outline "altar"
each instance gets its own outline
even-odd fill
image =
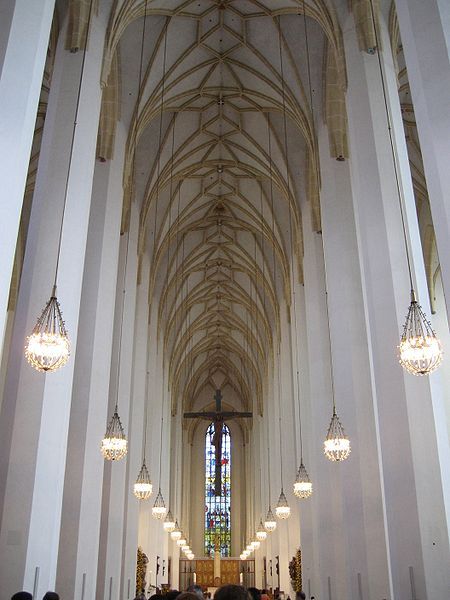
[[[240,584],[240,560],[232,558],[220,558],[220,569],[218,573],[214,566],[214,559],[210,558],[196,559],[196,584],[209,588],[215,587],[216,588],[226,584]]]

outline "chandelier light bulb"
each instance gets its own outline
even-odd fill
[[[268,533],[272,532],[276,529],[277,525],[277,523],[270,506],[269,507],[264,524],[264,528]]]
[[[127,452],[127,441],[116,407],[115,411],[106,431],[105,436],[101,443],[101,451],[104,458],[111,461],[120,460],[126,456]]]
[[[242,561],[247,559],[247,555],[245,553],[241,553],[240,556],[240,560],[242,560]]]
[[[161,491],[160,487],[158,493],[158,494],[155,500],[155,502],[152,508],[152,516],[157,519],[161,520],[165,518],[167,510]]]
[[[312,495],[312,484],[310,480],[309,476],[303,463],[302,460],[297,473],[296,479],[294,483],[294,493],[298,498],[302,499],[306,499]]]
[[[411,302],[401,338],[399,346],[399,361],[403,368],[410,373],[418,376],[429,375],[439,367],[442,361],[443,355],[442,346],[425,314],[416,299],[414,289],[411,292]]]
[[[170,509],[163,524],[163,527],[166,532],[170,533],[174,531],[176,525],[171,512]]]
[[[260,523],[256,531],[256,536],[257,540],[262,541],[266,540],[267,536],[267,533],[263,525],[262,520],[261,518]]]
[[[181,549],[183,552],[187,553],[190,549],[189,545],[186,545],[186,544],[182,546]]]
[[[25,349],[25,356],[28,362],[32,367],[41,372],[49,372],[56,371],[67,363],[70,355],[70,344],[68,336],[62,316],[59,303],[56,296],[56,286],[53,286],[52,295],[44,308],[34,327],[32,332],[27,338]]]
[[[187,557],[189,560],[193,560],[195,556],[193,556],[195,555],[191,552],[187,554]]]
[[[181,537],[177,540],[176,544],[177,542],[178,547],[182,548],[186,543],[186,540],[182,534]]]
[[[142,466],[135,484],[134,485],[133,492],[137,499],[142,500],[147,500],[152,495],[153,487],[150,478],[149,473],[144,460]]]
[[[282,520],[289,518],[290,514],[290,508],[288,504],[287,499],[284,493],[284,492],[282,488],[281,491],[279,499],[276,508],[276,516],[280,519],[284,519]]]
[[[328,459],[334,462],[338,462],[347,459],[351,452],[350,441],[345,435],[343,427],[335,411],[334,407],[332,417],[324,444],[324,453]]]
[[[180,539],[182,535],[182,533],[179,527],[178,522],[176,519],[174,530],[170,532],[171,539],[174,541],[176,541]]]

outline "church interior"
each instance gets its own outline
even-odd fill
[[[0,7],[0,240],[0,600],[24,589],[38,599],[53,589],[65,600],[128,600],[197,584],[208,590],[229,582],[269,590],[286,600],[302,590],[310,600],[444,600],[450,597],[450,337],[449,333],[450,261],[450,4],[445,0],[3,0]]]

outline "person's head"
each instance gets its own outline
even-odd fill
[[[253,587],[248,587],[247,589],[251,596],[253,600],[261,600],[261,593],[257,588]]]
[[[248,591],[243,586],[228,584],[230,585],[225,585],[217,589],[214,595],[214,600],[251,600],[251,597]]]
[[[171,590],[164,595],[165,600],[175,600],[180,594],[181,593],[177,590]]]
[[[200,585],[196,584],[193,584],[188,587],[187,592],[194,594],[201,600],[204,600],[204,596],[203,591]],[[187,597],[186,600],[190,600]]]
[[[28,592],[22,591],[15,593],[11,598],[11,600],[32,600],[32,594]]]
[[[306,594],[302,591],[298,592],[297,592],[296,596],[297,600],[306,600]]]
[[[45,595],[44,594],[43,600],[59,600],[59,595],[55,592],[48,591]]]
[[[199,597],[198,593],[195,593],[191,591],[187,591],[180,594],[177,598],[177,600],[199,600]],[[203,595],[201,597],[203,600]]]

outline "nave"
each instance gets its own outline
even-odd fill
[[[24,589],[38,599],[52,589],[64,600],[124,600],[199,583],[206,590],[220,581],[270,590],[293,598],[297,590],[321,600],[443,600],[449,596],[450,434],[450,387],[448,305],[450,294],[450,136],[450,32],[446,0],[131,0],[4,0],[0,12],[0,240],[0,600]],[[145,564],[145,586],[136,583]]]

